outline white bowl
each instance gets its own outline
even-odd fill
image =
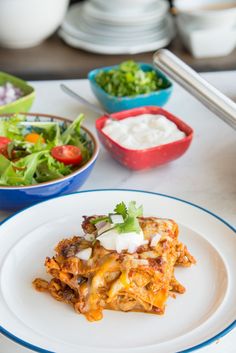
[[[143,11],[141,10],[147,8],[150,6],[156,3],[158,1],[156,0],[91,0],[92,3],[106,11],[115,12],[136,12]]]
[[[68,6],[69,0],[2,0],[0,3],[0,45],[9,48],[25,48],[37,45],[49,36],[55,31],[62,21]]]
[[[177,10],[178,15],[183,24],[190,23],[197,28],[224,27],[231,27],[236,24],[236,0],[224,0],[226,1],[218,0],[175,0],[174,5]],[[231,5],[233,7],[226,7]]]
[[[206,28],[198,29],[194,28],[191,24],[185,25],[181,22],[178,17],[177,22],[177,26],[185,46],[190,52],[193,56],[197,58],[216,57],[225,56],[229,54],[233,51],[236,46],[236,26],[232,28]]]

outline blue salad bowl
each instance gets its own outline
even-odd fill
[[[108,71],[114,69],[118,67],[118,65],[96,69],[89,72],[88,77],[92,91],[98,100],[107,112],[111,113],[126,110],[132,109],[137,107],[152,106],[158,106],[160,107],[165,105],[169,99],[173,90],[173,85],[165,75],[160,71],[149,64],[143,63],[139,63],[141,69],[146,72],[153,70],[156,71],[157,75],[163,79],[163,81],[167,83],[168,87],[160,90],[145,94],[134,96],[128,97],[119,97],[113,96],[105,92],[97,83],[95,78],[97,74],[101,71]]]
[[[87,179],[93,168],[97,158],[99,149],[97,140],[91,132],[86,127],[81,127],[81,133],[88,142],[87,146],[90,151],[91,155],[90,159],[86,163],[70,174],[64,177],[50,181],[28,186],[0,186],[0,210],[12,212],[29,206],[53,197],[73,192],[79,189]],[[54,121],[66,127],[72,123],[71,120],[51,115],[30,113],[21,113],[21,115],[25,115],[28,121],[37,121],[50,122]],[[5,119],[13,116],[10,114],[8,115],[0,115],[0,119]]]

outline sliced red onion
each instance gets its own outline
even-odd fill
[[[0,86],[0,106],[3,105],[8,104],[19,99],[22,95],[23,97],[23,92],[17,87],[15,87],[12,83],[8,82],[7,81],[4,85]]]
[[[101,222],[97,222],[95,225],[96,229],[99,230],[107,225],[107,222],[103,221],[99,221]]]

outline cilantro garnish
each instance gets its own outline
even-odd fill
[[[134,201],[130,201],[132,202],[129,202],[126,214],[126,217],[124,217],[124,223],[116,225],[116,228],[119,233],[121,233],[134,232],[139,233],[141,229],[139,224],[138,217],[142,216],[143,212],[143,208],[142,206],[138,207],[136,207],[136,202]]]
[[[169,87],[169,82],[161,76],[156,71],[151,69],[143,70],[139,63],[130,60],[123,62],[117,67],[106,71],[100,70],[97,74],[95,78],[97,84],[107,93],[113,96],[120,97],[130,97],[157,91]]]
[[[122,203],[117,204],[114,210],[115,213],[121,215],[123,218],[124,220],[127,216],[127,208],[124,202],[120,202]]]
[[[112,229],[115,229],[120,233],[136,232],[139,233],[141,229],[139,224],[138,217],[142,216],[143,214],[143,207],[141,206],[137,207],[135,201],[130,201],[127,208],[124,202],[117,204],[114,210],[114,213],[110,213],[108,216],[104,216],[96,218],[97,219],[90,220],[90,223],[95,224],[96,224],[101,221],[112,223],[111,216],[114,215],[121,215],[123,218],[123,222],[115,225]]]

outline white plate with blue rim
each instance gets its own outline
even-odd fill
[[[211,212],[193,204],[170,196],[143,191],[107,189],[86,191],[63,196],[43,202],[22,211],[7,219],[0,227],[0,330],[6,336],[16,342],[38,352],[81,353],[155,353],[192,352],[210,343],[226,334],[236,326],[236,278],[235,274],[236,262],[236,238],[235,229],[225,221]],[[177,279],[186,287],[186,294],[178,295],[176,299],[169,298],[164,316],[160,316],[142,313],[105,311],[103,320],[93,323],[88,322],[82,315],[77,315],[71,306],[56,301],[45,293],[37,293],[30,284],[35,277],[46,277],[44,266],[44,257],[53,255],[53,249],[59,240],[80,233],[80,226],[83,215],[105,214],[113,210],[114,206],[121,201],[128,202],[133,200],[144,206],[144,216],[154,216],[174,219],[180,226],[180,241],[184,242],[197,260],[197,264],[190,268],[176,268]]]

